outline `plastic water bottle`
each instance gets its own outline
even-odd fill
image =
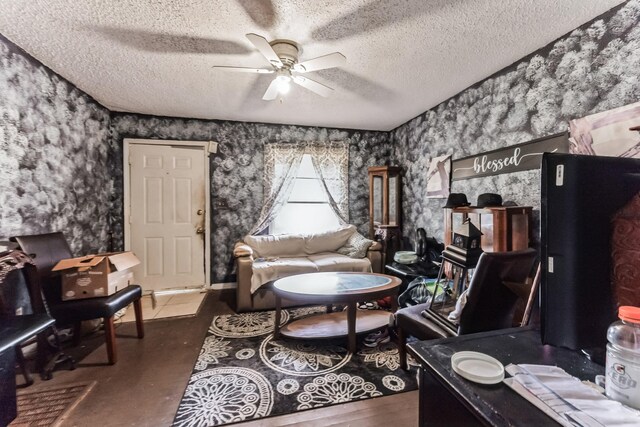
[[[640,307],[620,306],[618,313],[619,321],[614,322],[608,329],[607,333],[606,372],[606,381],[605,385],[606,395],[610,398],[633,408],[640,409],[640,361]]]

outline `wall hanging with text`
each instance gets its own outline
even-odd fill
[[[543,152],[569,153],[569,138],[568,131],[523,143],[455,160],[452,163],[452,181],[516,172],[540,168]]]

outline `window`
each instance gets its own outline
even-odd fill
[[[291,193],[287,201],[269,227],[269,234],[301,233],[308,234],[338,228],[341,223],[329,204],[325,191],[312,163],[311,154],[303,154],[299,169],[293,183]],[[326,181],[337,180],[337,178],[325,178]]]

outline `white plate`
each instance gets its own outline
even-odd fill
[[[454,354],[451,358],[452,367],[454,371],[463,377],[471,381],[482,384],[496,384],[500,382],[504,379],[504,366],[496,359],[483,353],[468,351],[462,351]]]

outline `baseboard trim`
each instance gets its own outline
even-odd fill
[[[219,283],[212,283],[208,289],[215,290],[232,289],[236,289],[237,287],[237,283],[235,282],[223,282]]]

